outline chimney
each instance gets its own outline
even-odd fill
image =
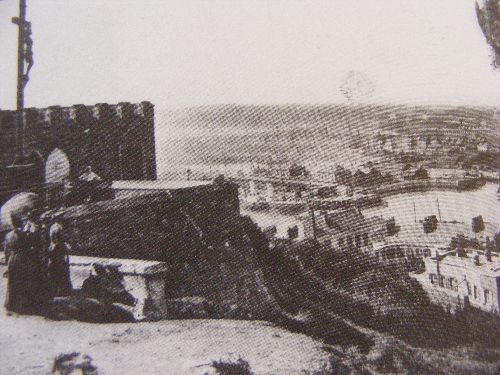
[[[490,249],[486,249],[485,253],[485,257],[488,262],[492,262],[492,256],[491,251]]]
[[[472,261],[475,266],[479,266],[480,264],[479,260],[479,256],[480,255],[476,254],[472,257]]]

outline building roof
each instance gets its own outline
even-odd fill
[[[500,277],[500,261],[498,258],[498,256],[494,257],[492,262],[488,262],[484,256],[485,255],[479,255],[479,265],[475,265],[472,257],[472,253],[468,253],[468,257],[459,257],[454,255],[450,255],[446,256],[439,261],[440,265],[441,266],[445,265],[446,266],[457,268],[461,268],[468,271],[473,272],[492,277]],[[425,261],[430,262],[437,262],[436,258],[430,258]]]
[[[108,266],[117,267],[122,274],[140,275],[164,273],[168,271],[168,265],[164,262],[147,260],[131,259],[106,258],[98,257],[93,257],[70,255],[69,258],[70,265],[74,267],[90,267],[95,264],[99,264],[103,266]]]
[[[144,180],[121,180],[117,181],[112,181],[112,189],[121,190],[172,190],[189,188],[208,185],[212,184],[212,181],[199,181],[165,180],[144,181]]]
[[[423,230],[423,224],[419,222],[415,223],[405,223],[401,224],[395,223],[401,227],[399,233],[394,236],[388,237],[384,240],[387,242],[399,242],[418,245],[439,246],[448,246],[450,243],[452,238],[461,233],[469,238],[475,238],[475,234],[472,230],[471,224],[463,222],[443,222],[441,221],[434,232],[426,234]],[[488,236],[493,239],[497,229],[492,223],[485,223],[485,229],[481,234],[484,236]]]
[[[354,228],[364,227],[367,223],[365,218],[363,216],[358,210],[354,209],[347,209],[343,210],[339,210],[329,213],[325,215],[325,221],[328,227],[332,229],[335,229],[341,232],[346,232],[351,230]]]

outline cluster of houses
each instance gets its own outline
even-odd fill
[[[496,314],[500,313],[500,260],[498,254],[494,253],[490,254],[482,251],[467,249],[461,254],[456,251],[446,251],[446,249],[436,249],[434,256],[425,258],[425,272],[411,274],[414,279],[418,280],[433,302],[441,305],[449,311],[454,311],[471,306],[483,311]]]
[[[477,152],[499,152],[499,147],[484,137],[468,136],[458,134],[443,136],[439,134],[432,134],[410,135],[392,131],[380,131],[373,137],[365,142],[362,147],[368,151],[374,152],[397,153],[415,153],[424,155],[441,154],[446,153],[452,150],[464,152],[468,151]]]

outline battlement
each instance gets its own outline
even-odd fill
[[[69,161],[72,175],[78,175],[84,166],[91,165],[96,173],[108,180],[156,180],[156,164],[154,130],[154,105],[146,101],[138,103],[121,102],[117,104],[99,103],[92,105],[76,104],[68,107],[52,106],[45,108],[26,108],[24,112],[24,125],[23,143],[26,154],[34,153],[40,156],[40,183],[44,180],[44,164],[51,152],[57,149],[63,151]],[[14,161],[16,151],[16,112],[9,110],[0,111],[0,170]]]

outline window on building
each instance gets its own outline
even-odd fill
[[[473,286],[473,291],[474,299],[478,299],[478,290],[476,285]]]
[[[361,238],[360,234],[356,234],[355,237],[355,241],[356,247],[360,247],[361,245]]]
[[[440,275],[439,278],[439,286],[444,287],[444,279],[445,279],[444,277]]]
[[[424,248],[424,255],[425,257],[429,257],[431,254],[431,253],[430,249],[426,248],[425,250]]]
[[[472,294],[471,286],[469,282],[466,283],[467,289],[467,293],[470,297]]]
[[[488,289],[484,289],[484,304],[492,303],[491,302],[491,293]]]
[[[458,291],[458,280],[454,278],[450,277],[448,281],[448,285],[449,289],[456,291]]]
[[[435,284],[437,280],[437,275],[435,274],[431,274],[429,275],[431,284]]]
[[[416,249],[416,254],[419,258],[421,255],[421,250],[420,249]]]

